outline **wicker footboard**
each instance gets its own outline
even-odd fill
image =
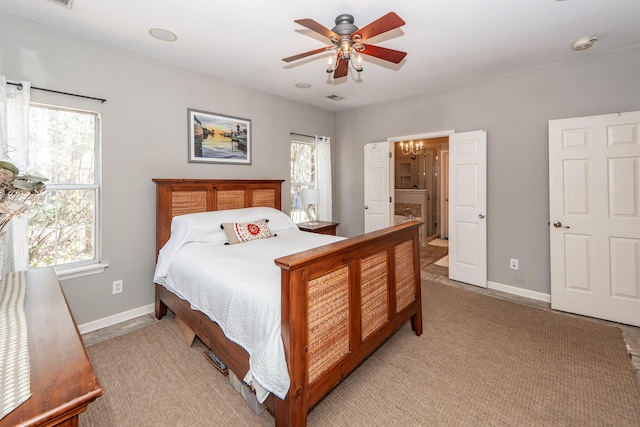
[[[286,400],[276,402],[276,425],[306,425],[306,413],[405,323],[409,319],[417,336],[422,333],[418,230],[422,222],[410,222],[304,252],[277,259],[276,263],[282,270],[282,334],[291,380],[290,390]]]

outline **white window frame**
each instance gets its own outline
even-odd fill
[[[290,201],[291,205],[290,215],[294,222],[299,223],[305,222],[311,220],[307,216],[304,210],[293,209],[293,187],[299,187],[312,189],[317,187],[318,161],[317,151],[318,149],[318,143],[315,141],[303,141],[293,137],[290,142],[290,153],[292,144],[304,144],[314,146],[316,151],[315,160],[315,181],[311,182],[295,182],[291,179],[291,191],[290,195],[291,199]],[[292,175],[290,170],[290,180]]]
[[[73,185],[65,184],[53,184],[47,183],[47,191],[52,190],[91,189],[96,191],[95,199],[94,222],[95,226],[94,239],[94,258],[90,260],[75,261],[59,265],[54,265],[53,267],[60,280],[64,280],[96,274],[102,273],[110,264],[101,262],[102,256],[102,166],[102,120],[101,113],[96,111],[46,104],[32,102],[31,106],[35,107],[82,113],[95,115],[96,122],[95,126],[96,138],[94,150],[94,156],[95,160],[94,167],[94,184]]]

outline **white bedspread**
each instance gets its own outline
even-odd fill
[[[196,237],[183,238],[184,233],[172,228],[172,239],[174,231],[184,242],[164,246],[171,248],[171,252],[162,250],[159,258],[171,259],[170,263],[159,259],[154,281],[189,302],[193,308],[204,313],[221,327],[227,337],[244,348],[250,355],[250,369],[244,381],[254,386],[259,401],[263,402],[270,391],[280,398],[286,397],[290,383],[281,335],[280,269],[273,263],[276,258],[337,241],[343,239],[339,237],[302,232],[292,223],[282,230],[277,219],[273,222],[277,236],[233,245],[225,245],[217,236],[211,239]],[[260,215],[253,220],[264,218]]]

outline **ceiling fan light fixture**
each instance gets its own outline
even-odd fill
[[[338,50],[335,55],[336,57],[335,66],[334,68],[331,54],[328,58],[328,63],[326,71],[328,74],[335,73],[340,63],[346,64],[350,64],[353,69],[359,73],[363,71],[361,54],[356,50],[351,48],[346,54],[344,50]],[[346,70],[349,65],[343,65],[343,74],[338,77],[343,77],[346,76]],[[355,62],[352,52],[358,52],[358,56],[355,56]],[[334,75],[335,79],[337,76]]]
[[[283,61],[290,62],[323,52],[331,51],[327,65],[326,72],[333,75],[334,79],[346,77],[348,73],[349,65],[358,73],[363,71],[361,54],[373,56],[380,59],[398,64],[405,58],[406,52],[399,51],[365,43],[369,39],[404,25],[405,23],[395,12],[390,12],[362,28],[358,28],[354,23],[353,15],[345,14],[339,15],[335,20],[336,25],[331,29],[327,28],[315,21],[307,18],[293,21],[329,39],[331,45],[284,58]],[[336,59],[333,63],[334,54]]]

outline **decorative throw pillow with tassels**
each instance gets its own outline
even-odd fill
[[[267,224],[268,220],[262,219],[257,221],[244,223],[223,223],[221,226],[224,230],[228,240],[228,244],[233,244],[245,242],[258,239],[273,237],[274,235],[269,228]]]

